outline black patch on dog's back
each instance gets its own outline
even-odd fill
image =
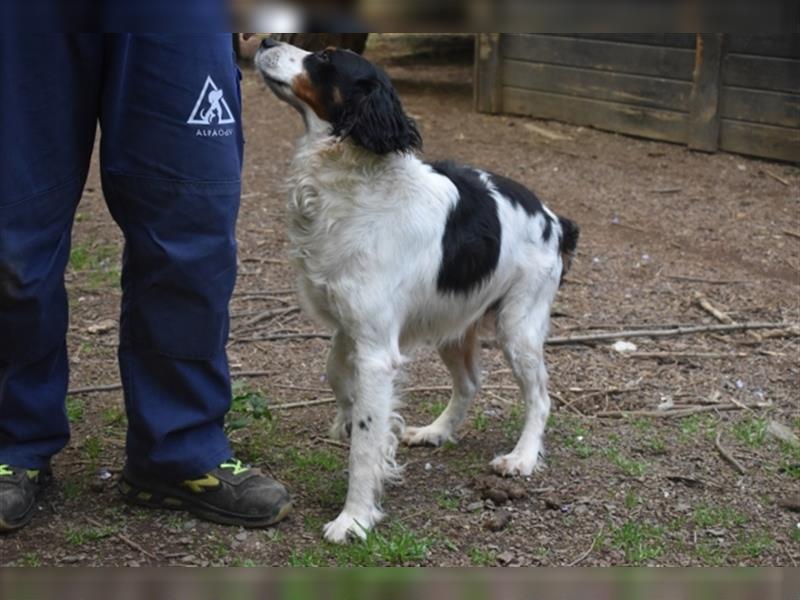
[[[501,242],[501,227],[496,204],[479,174],[475,170],[448,162],[437,162],[430,165],[435,171],[451,180],[458,190],[459,198],[448,216],[442,241],[443,255],[437,281],[438,291],[445,293],[469,293],[491,275],[499,261]]]
[[[490,173],[490,180],[500,193],[507,198],[514,207],[521,206],[529,216],[534,216],[538,214],[542,214],[545,220],[542,236],[544,242],[549,241],[552,231],[552,219],[548,213],[543,209],[543,204],[533,192],[523,185],[513,180],[494,173]]]

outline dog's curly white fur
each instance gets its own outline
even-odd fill
[[[323,528],[326,539],[342,543],[352,536],[361,537],[383,517],[380,504],[383,483],[401,475],[394,456],[399,436],[406,445],[439,444],[454,438],[480,388],[478,326],[485,315],[494,316],[499,341],[520,388],[527,409],[523,431],[512,453],[496,458],[491,465],[501,475],[529,475],[539,466],[544,428],[550,409],[543,346],[547,333],[550,307],[578,233],[568,220],[558,217],[514,183],[476,169],[423,163],[412,151],[420,142],[415,125],[404,113],[386,77],[361,57],[340,51],[312,54],[286,44],[266,43],[255,60],[271,89],[301,113],[308,129],[298,143],[288,178],[290,256],[297,271],[300,297],[305,309],[335,331],[326,371],[339,406],[330,434],[340,439],[350,438],[349,486],[342,514]],[[453,394],[445,411],[429,426],[402,430],[394,382],[408,352],[423,343],[436,346],[453,379]]]

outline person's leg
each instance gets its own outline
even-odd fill
[[[292,504],[284,486],[233,459],[223,427],[232,394],[225,348],[228,334],[228,306],[235,282],[236,264],[235,224],[239,207],[242,140],[238,77],[229,34],[192,36],[110,35],[101,121],[103,130],[102,173],[107,202],[126,239],[119,357],[129,422],[127,462],[118,487],[127,501],[147,506],[189,510],[198,516],[221,523],[253,527],[268,526],[286,517]]]
[[[123,296],[119,358],[129,423],[127,447],[129,469],[141,473],[155,472],[167,479],[191,478],[214,468],[232,455],[222,425],[232,397],[225,348],[228,331],[228,306],[235,282],[236,264],[235,224],[239,205],[242,146],[238,76],[229,35],[107,35],[107,55],[102,112],[102,179],[107,202],[126,239],[122,280]]]
[[[88,169],[98,115],[101,37],[88,35],[36,35],[24,33],[0,35],[0,145],[4,152],[0,165],[0,463],[39,469],[68,442],[69,430],[64,408],[68,374],[65,338],[68,314],[63,275],[69,257],[71,224]]]
[[[69,426],[64,407],[68,380],[66,336],[68,311],[63,275],[69,257],[71,225],[88,169],[98,115],[101,50],[100,36],[34,35],[24,31],[19,34],[0,34],[0,146],[4,155],[0,161],[0,532],[18,529],[29,522],[34,512],[37,493],[49,478],[49,459],[64,447],[69,438]]]

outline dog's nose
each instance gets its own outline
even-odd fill
[[[262,40],[261,45],[261,49],[265,50],[276,47],[280,44],[277,42],[268,37]]]

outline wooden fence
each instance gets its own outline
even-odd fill
[[[800,35],[710,34],[529,34],[477,33],[475,103],[480,112],[517,114],[557,120],[654,139],[686,144],[693,148],[708,151],[722,150],[789,161],[800,161]]]

